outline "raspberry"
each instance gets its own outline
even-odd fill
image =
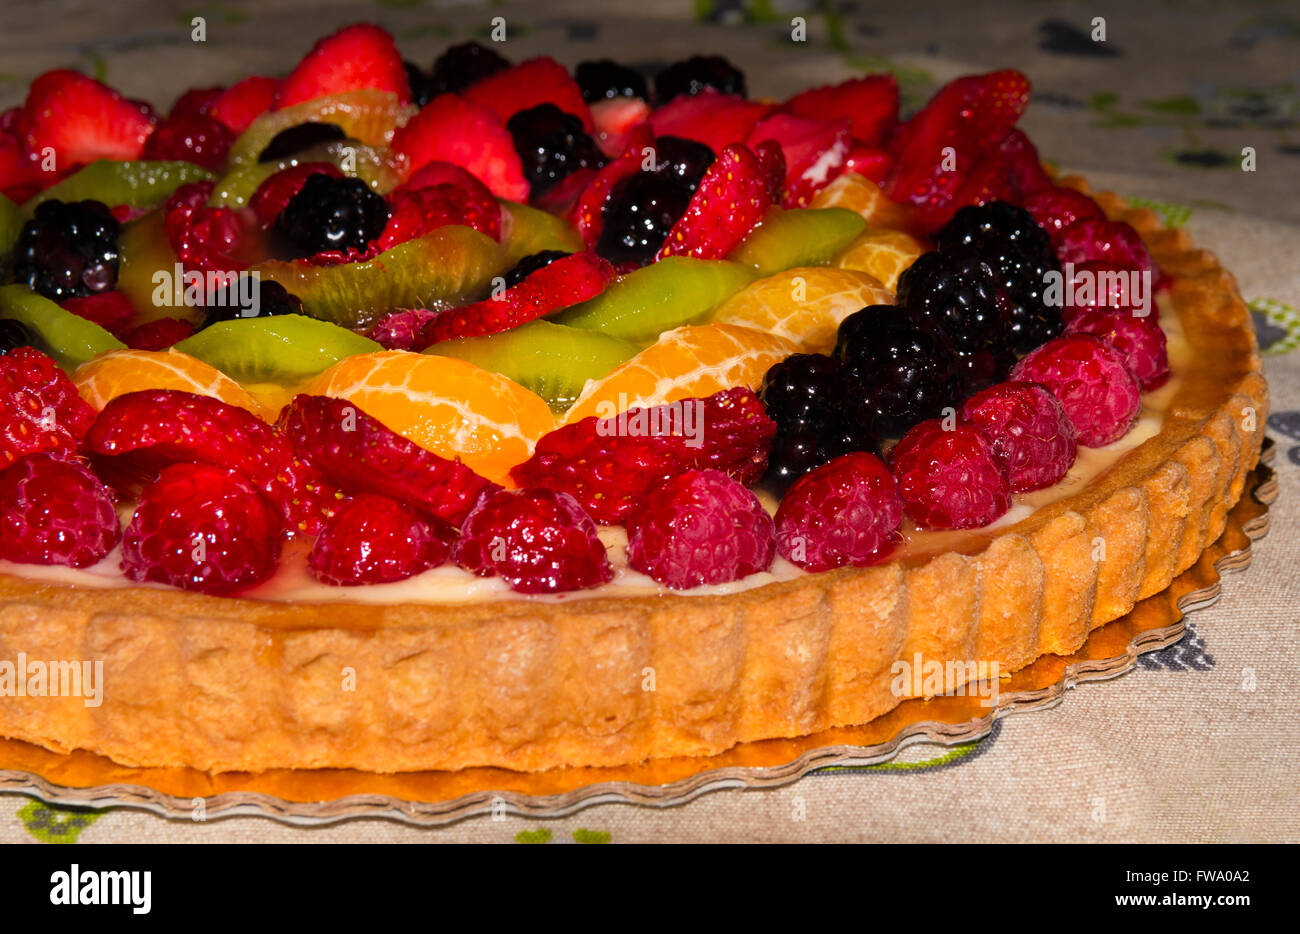
[[[390,312],[373,325],[366,335],[388,350],[402,350],[413,351],[424,346],[423,333],[426,325],[438,316],[439,312],[421,307]]]
[[[164,350],[193,335],[195,328],[190,322],[176,318],[160,318],[125,331],[120,334],[120,339],[131,349],[154,351]]]
[[[1096,260],[1107,262],[1124,268],[1155,272],[1155,264],[1136,230],[1127,223],[1093,219],[1079,220],[1061,231],[1057,245],[1057,253],[1062,264],[1069,263],[1079,264]]]
[[[234,470],[206,464],[178,464],[163,470],[158,479],[144,488],[135,513],[123,537],[122,570],[131,580],[160,582],[185,589],[211,593],[229,593],[249,588],[268,579],[274,572],[281,548],[283,522],[275,506]]]
[[[1140,270],[1128,268],[1104,261],[1097,260],[1082,263],[1071,267],[1072,273],[1069,292],[1061,315],[1067,324],[1079,311],[1089,309],[1128,314],[1154,323],[1159,321],[1159,308],[1152,295],[1148,294],[1139,297],[1134,290],[1133,277],[1142,275]]]
[[[450,183],[441,183],[424,188],[396,191],[391,196],[391,214],[378,240],[379,250],[386,250],[415,238],[423,236],[442,226],[457,224],[470,227],[495,240],[500,240],[502,210],[497,202],[484,190],[486,197],[480,199],[466,189]]]
[[[208,207],[207,202],[215,185],[214,181],[187,183],[179,187],[165,203],[164,227],[168,242],[177,256],[187,268],[216,271],[245,269],[245,264],[236,260],[233,255],[243,232],[239,217],[228,207]]]
[[[630,566],[673,589],[688,589],[696,586],[726,583],[769,569],[776,550],[774,523],[754,494],[737,481],[718,470],[692,470],[679,475],[653,491],[628,521],[627,555]]]
[[[941,419],[930,419],[913,427],[891,452],[891,462],[907,514],[922,527],[937,529],[965,529],[985,526],[1003,515],[1010,506],[1010,489],[1007,475],[996,457],[992,444],[982,431],[970,424],[960,424],[947,431]]]
[[[1071,320],[1067,328],[1068,332],[1094,335],[1121,354],[1144,392],[1158,388],[1168,380],[1170,374],[1166,336],[1161,328],[1147,319],[1138,318],[1125,314],[1094,310],[1079,311]]]
[[[576,500],[567,493],[540,489],[521,491],[501,490],[483,497],[466,518],[454,548],[455,561],[463,568],[481,576],[500,576],[513,590],[524,593],[553,593],[593,587],[611,580],[613,571],[595,525]]]
[[[1100,206],[1090,197],[1072,189],[1061,187],[1053,187],[1030,195],[1023,201],[1023,207],[1049,236],[1054,247],[1058,247],[1061,233],[1068,227],[1078,221],[1087,220],[1105,221],[1105,215]]]
[[[481,494],[497,489],[496,485],[473,472],[458,460],[452,462],[424,449],[392,431],[349,401],[321,396],[300,395],[282,412],[279,425],[286,439],[329,479],[348,492],[379,494],[453,525],[459,525]]]
[[[234,468],[279,507],[289,531],[318,534],[336,499],[336,491],[314,467],[299,459],[285,439],[250,412],[209,397],[173,390],[145,390],[116,397],[105,406],[86,438],[86,446],[106,478],[122,486],[152,480],[165,466],[184,461]]]
[[[194,163],[213,172],[221,172],[225,167],[228,152],[234,140],[234,134],[214,118],[204,114],[170,116],[157,126],[146,142],[142,156],[145,160],[179,160]]]
[[[646,495],[674,476],[688,470],[712,468],[729,474],[745,485],[756,483],[766,469],[768,449],[776,427],[753,392],[741,386],[702,399],[690,399],[652,408],[634,408],[607,420],[592,416],[549,433],[539,441],[531,458],[510,471],[517,484],[569,492],[600,523],[622,522]],[[685,422],[690,411],[695,425]]]
[[[120,541],[121,531],[111,493],[81,461],[50,454],[36,454],[23,459],[0,474],[0,559],[25,563],[87,567],[100,561]]]
[[[314,576],[325,583],[342,586],[383,583],[402,580],[441,564],[447,559],[449,548],[431,521],[390,498],[363,493],[342,506],[330,520],[312,548],[308,562]]]
[[[1023,358],[1013,370],[1012,379],[1042,383],[1060,401],[1075,430],[1078,443],[1090,447],[1098,447],[1113,442],[1127,433],[1137,419],[1140,403],[1140,387],[1120,353],[1092,335],[1075,333],[1058,337]]]
[[[986,389],[966,401],[961,412],[962,420],[976,426],[991,442],[996,459],[1006,473],[1013,492],[1024,492],[1050,486],[1063,478],[1075,461],[1077,452],[1074,429],[1059,401],[1043,386],[1025,382],[1005,382]]]
[[[312,175],[322,174],[335,178],[343,178],[341,171],[329,162],[305,162],[299,163],[275,173],[260,184],[249,200],[249,205],[263,226],[270,226]]]
[[[33,348],[25,345],[0,356],[0,469],[4,469],[24,455],[45,452],[68,454],[75,452],[94,419],[94,410],[82,400],[72,382],[51,359]]]
[[[794,484],[782,499],[775,518],[778,549],[783,557],[809,571],[818,572],[842,566],[867,566],[881,561],[900,539],[899,532],[903,516],[903,504],[893,477],[878,456],[858,451],[838,457],[810,472]]]

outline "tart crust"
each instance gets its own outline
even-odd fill
[[[892,663],[901,659],[996,660],[1006,673],[1045,655],[1073,653],[1091,632],[1164,588],[1217,538],[1259,454],[1269,399],[1250,316],[1231,275],[1181,231],[1164,229],[1154,214],[1104,193],[1096,197],[1110,215],[1136,226],[1165,274],[1198,366],[1186,374],[1160,431],[1074,495],[1041,508],[1019,523],[965,538],[962,551],[812,575],[726,595],[497,601],[463,605],[278,604],[151,588],[84,589],[0,574],[0,659],[103,660],[103,704],[88,708],[82,698],[8,697],[0,704],[0,734],[57,751],[88,750],[127,766],[186,766],[213,772],[325,767],[390,772],[496,766],[520,770],[628,764],[655,757],[715,754],[740,742],[791,736],[870,721],[912,695],[891,692]],[[1081,179],[1061,182],[1086,191]]]

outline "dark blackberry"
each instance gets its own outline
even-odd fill
[[[429,75],[417,65],[409,61],[403,61],[411,94],[411,102],[422,109],[434,96],[432,81]]]
[[[608,59],[580,62],[575,71],[575,79],[581,90],[585,101],[592,103],[621,97],[648,98],[647,89],[644,78],[634,70]]]
[[[494,50],[475,41],[468,41],[448,48],[434,61],[429,77],[430,96],[434,97],[443,93],[462,90],[478,81],[511,67],[510,62]]]
[[[343,140],[347,138],[345,131],[338,125],[327,122],[307,122],[286,129],[276,134],[259,155],[258,162],[263,163],[275,162],[292,156],[318,144]]]
[[[219,289],[204,310],[205,318],[200,327],[204,328],[222,321],[261,318],[291,314],[302,314],[302,303],[298,297],[290,293],[280,283],[241,273],[237,281]]]
[[[684,213],[691,197],[691,191],[668,175],[640,172],[615,183],[602,209],[603,227],[596,246],[596,253],[615,264],[644,265],[652,260],[665,241],[671,228]]]
[[[778,428],[770,447],[767,467],[762,484],[779,497],[801,476],[829,461],[831,457],[816,433],[810,430]]]
[[[759,396],[769,416],[783,428],[820,430],[829,415],[842,401],[844,394],[844,384],[838,361],[824,354],[795,354],[775,364],[767,371],[759,391]]]
[[[655,76],[655,89],[658,102],[662,104],[682,94],[696,95],[706,88],[713,88],[723,93],[747,97],[745,75],[723,56],[694,56],[665,67]]]
[[[32,219],[23,226],[14,250],[13,271],[15,281],[26,284],[37,293],[56,301],[111,290],[115,287],[120,263],[119,233],[121,225],[103,203],[90,200],[66,203],[51,199],[38,204]]]
[[[694,193],[703,177],[715,159],[715,155],[710,147],[702,143],[676,136],[660,136],[655,141],[655,158],[656,172],[673,178],[686,187],[690,192]]]
[[[367,186],[365,182],[354,178],[334,178],[324,174],[313,174],[288,203],[276,219],[275,230],[299,256],[311,256],[318,253],[335,251],[345,253],[350,249],[362,251],[381,234],[389,218],[389,210],[386,201]]]
[[[531,196],[536,197],[576,170],[583,168],[598,168],[605,162],[597,145],[585,131],[581,119],[562,110],[554,104],[545,103],[518,112],[511,116],[506,125],[512,136],[515,148],[521,159],[525,176],[529,180]]]
[[[555,261],[572,254],[558,250],[545,250],[524,257],[511,269],[504,274],[504,280],[507,288],[511,288],[523,281],[528,276]]]
[[[870,417],[873,429],[884,436],[899,437],[916,422],[940,414],[943,408],[956,404],[961,387],[951,342],[942,331],[919,328],[906,310],[893,306],[876,305],[867,307],[849,316],[840,324],[834,355],[844,368],[851,392],[861,399],[859,411]]]
[[[936,236],[936,245],[941,248],[957,244],[979,245],[992,241],[1012,243],[1028,254],[1039,256],[1054,254],[1047,234],[1024,208],[1002,201],[992,201],[982,205],[962,207]]]
[[[20,347],[33,345],[34,338],[28,328],[19,321],[11,319],[0,319],[0,357]]]

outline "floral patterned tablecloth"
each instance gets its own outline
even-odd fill
[[[726,53],[748,73],[751,94],[776,96],[866,71],[889,70],[899,77],[906,107],[914,107],[945,80],[965,72],[1012,66],[1030,75],[1036,91],[1024,124],[1045,159],[1153,208],[1222,258],[1254,310],[1273,396],[1270,432],[1279,444],[1280,495],[1250,571],[1226,578],[1220,604],[1195,614],[1187,636],[1117,681],[1079,688],[1055,709],[1006,719],[981,741],[955,747],[917,746],[887,765],[818,773],[777,791],[723,791],[666,811],[604,804],[562,819],[480,818],[433,830],[367,819],[318,828],[293,827],[254,817],[183,823],[125,809],[76,812],[15,795],[0,796],[0,841],[56,843],[134,841],[234,842],[486,841],[531,843],[665,841],[1297,841],[1300,835],[1300,729],[1291,709],[1300,681],[1300,352],[1300,147],[1300,5],[1282,2],[1146,4],[1117,2],[895,3],[723,0],[436,3],[422,0],[150,3],[55,0],[0,11],[0,110],[21,102],[32,76],[65,65],[100,76],[128,94],[165,106],[187,87],[228,83],[247,73],[285,73],[317,36],[362,17],[390,28],[407,56],[426,65],[448,43],[487,34],[491,17],[505,17],[509,58],[549,53],[568,63],[606,56],[647,68],[705,50]],[[194,16],[204,18],[206,42],[192,42]],[[806,42],[790,39],[795,16],[806,25]]]

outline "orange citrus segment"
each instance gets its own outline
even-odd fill
[[[799,350],[796,345],[783,337],[746,327],[724,324],[707,324],[678,328],[664,333],[659,340],[599,380],[590,381],[563,420],[572,423],[589,416],[609,417],[632,407],[658,405],[685,398],[704,397],[725,389],[744,385],[756,390],[770,366]]]
[[[903,230],[910,229],[912,222],[912,211],[910,207],[891,201],[875,183],[856,173],[844,173],[815,195],[809,206],[813,208],[839,207],[858,212],[871,226]]]
[[[309,393],[348,399],[394,432],[443,457],[460,459],[480,475],[509,486],[508,469],[530,457],[537,440],[555,427],[554,416],[544,399],[514,381],[460,359],[398,351],[385,351],[348,357],[321,373],[303,390]]]
[[[267,410],[236,382],[217,369],[191,356],[174,350],[150,351],[128,349],[106,353],[80,366],[73,375],[73,380],[83,398],[97,410],[101,410],[112,398],[132,392],[153,389],[173,389],[211,397],[248,410],[264,418],[276,414]]]
[[[780,336],[796,344],[802,352],[827,353],[833,348],[839,323],[850,314],[870,305],[894,303],[894,294],[872,275],[854,270],[819,267],[796,267],[753,282],[734,295],[713,312],[711,322],[744,326]]]
[[[857,270],[873,276],[891,290],[896,290],[898,277],[925,251],[924,245],[917,239],[902,231],[880,228],[868,228],[842,253],[835,259],[834,264],[837,268]]]

